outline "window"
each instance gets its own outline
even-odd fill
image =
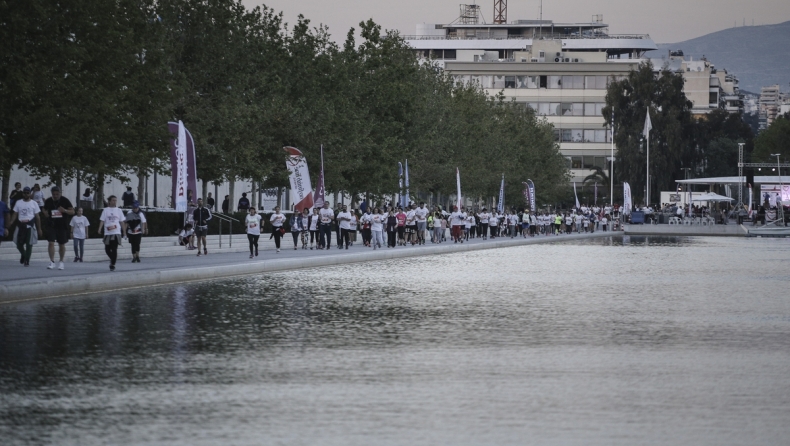
[[[539,88],[543,89],[547,88],[548,82],[547,77],[549,76],[542,75],[544,76],[539,76]],[[542,51],[541,54],[543,53]]]
[[[606,157],[602,156],[595,156],[593,159],[593,163],[591,164],[595,167],[598,167],[604,169],[607,167],[606,161]]]
[[[583,89],[584,87],[584,77],[582,76],[574,75],[576,76],[572,76],[572,87],[569,88],[578,89]],[[568,88],[567,86],[564,88]]]
[[[456,58],[456,50],[454,49],[445,49],[444,52],[444,59],[447,60],[455,60]]]
[[[487,75],[483,75],[485,76],[480,76],[481,87],[485,89],[489,89],[493,88],[493,76]]]
[[[595,115],[598,116],[602,116],[603,114],[603,112],[602,111],[606,104],[604,103],[596,103],[595,106]]]
[[[599,143],[605,143],[607,138],[606,137],[607,130],[595,130],[595,137],[594,142]]]
[[[558,89],[562,88],[562,76],[548,76],[548,88],[551,89]]]
[[[549,115],[552,116],[561,116],[561,104],[559,103],[549,103]]]
[[[505,88],[511,89],[515,89],[516,87],[516,77],[514,76],[505,76]]]
[[[575,116],[582,116],[584,115],[583,111],[584,103],[573,103],[573,111],[572,115]]]
[[[585,143],[594,142],[595,136],[595,130],[584,130],[583,137],[583,139]]]
[[[583,87],[586,89],[596,89],[596,76],[585,76],[584,79],[585,86]]]
[[[538,88],[539,80],[538,76],[517,76],[517,88],[522,89],[533,89]]]
[[[606,76],[596,76],[596,89],[606,89],[608,84],[607,78],[609,78]]]
[[[709,95],[709,104],[718,104],[719,100],[718,99],[718,92],[710,92]]]
[[[587,116],[594,116],[596,115],[595,111],[596,105],[595,103],[585,103],[584,106],[584,115]]]
[[[583,130],[579,129],[573,129],[572,132],[572,142],[582,143],[583,139]]]
[[[572,156],[571,159],[571,168],[575,169],[579,169],[582,168],[582,157],[580,156]]]
[[[561,104],[560,115],[563,116],[571,116],[573,113],[572,106],[574,105],[571,103],[563,103]]]
[[[553,134],[555,143],[556,142],[560,142],[560,130],[558,129],[553,129]]]
[[[504,89],[505,87],[505,76],[493,76],[493,88],[496,89]]]
[[[470,84],[471,80],[471,76],[467,75],[457,75],[455,76],[456,84],[462,85],[466,85]]]
[[[550,105],[549,103],[538,103],[538,115],[545,116],[549,115],[549,111]]]
[[[527,106],[531,109],[537,113],[538,109],[538,103],[532,102],[528,103],[527,102]]]
[[[572,130],[570,129],[562,129],[561,132],[561,142],[572,142]]]

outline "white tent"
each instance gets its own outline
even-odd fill
[[[735,200],[732,198],[713,193],[709,192],[710,193],[703,194],[692,198],[692,201],[706,201],[711,202],[730,201]]]

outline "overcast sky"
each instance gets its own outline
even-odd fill
[[[775,24],[790,20],[790,0],[543,0],[543,18],[561,22],[589,22],[594,14],[602,14],[612,34],[647,33],[658,43],[675,43],[734,26],[742,26],[744,19],[747,25]],[[449,23],[459,16],[459,3],[474,3],[469,0],[330,0],[242,0],[246,6],[251,7],[263,4],[277,11],[282,11],[287,22],[292,25],[301,13],[314,24],[324,23],[336,41],[342,41],[350,27],[358,28],[358,22],[371,18],[385,29],[398,29],[404,34],[414,34],[416,23]],[[540,0],[509,0],[507,22],[517,19],[538,19]],[[477,1],[487,22],[493,22],[493,0]]]

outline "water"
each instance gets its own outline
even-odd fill
[[[2,444],[386,444],[734,444],[786,444],[790,434],[790,301],[787,290],[790,242],[776,239],[627,237],[550,244],[341,266],[0,307],[0,437]]]

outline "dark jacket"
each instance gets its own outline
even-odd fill
[[[207,226],[208,222],[212,217],[211,211],[206,207],[198,207],[193,212],[193,218],[195,226]]]

